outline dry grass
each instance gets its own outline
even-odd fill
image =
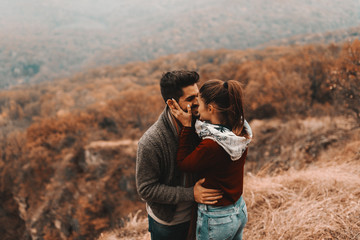
[[[147,233],[148,222],[147,218],[141,217],[139,217],[141,210],[138,210],[134,215],[130,214],[129,215],[129,216],[125,221],[124,227],[103,233],[102,233],[98,239],[99,240],[120,240],[118,239],[125,240],[150,240],[150,236],[148,232]]]
[[[264,177],[248,176],[246,179],[246,189],[244,196],[248,206],[249,216],[249,221],[244,232],[244,239],[360,239],[360,195],[360,166],[351,164],[315,167],[306,170],[296,171],[290,171],[283,175],[271,177]]]

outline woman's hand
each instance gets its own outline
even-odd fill
[[[187,106],[187,112],[183,111],[179,105],[176,101],[177,100],[172,99],[171,101],[169,100],[167,101],[168,105],[170,108],[171,112],[175,118],[179,120],[183,126],[187,127],[191,127],[192,121],[192,117],[191,108],[189,104]]]

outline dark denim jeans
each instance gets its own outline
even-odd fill
[[[151,239],[154,240],[185,240],[187,236],[189,228],[190,222],[187,222],[176,225],[170,226],[164,225],[157,222],[152,218],[148,215],[149,229],[150,234],[151,232]]]
[[[222,207],[216,207],[208,205],[200,204],[198,206],[198,213],[196,235],[196,240],[223,240],[227,239],[236,240],[242,240],[243,230],[248,218],[246,204],[241,196],[240,199],[235,203],[231,205]]]

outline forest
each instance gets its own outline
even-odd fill
[[[325,157],[321,153],[325,150],[346,147],[352,151],[349,159],[335,161],[347,169],[359,162],[360,92],[360,40],[348,43],[274,47],[244,50],[208,50],[170,55],[146,62],[135,62],[113,67],[100,67],[65,78],[39,84],[24,84],[0,91],[0,174],[1,178],[0,201],[2,205],[0,235],[8,239],[91,239],[111,229],[122,229],[127,223],[129,215],[145,208],[135,191],[134,175],[137,140],[156,119],[165,105],[160,95],[159,80],[164,72],[176,69],[196,70],[200,75],[200,85],[210,79],[236,80],[242,82],[245,96],[245,115],[255,132],[255,140],[247,159],[246,170],[249,174],[248,181],[258,192],[265,191],[266,184],[261,191],[258,177],[267,178],[268,182],[280,183],[282,175],[295,170],[292,182],[297,182],[296,174],[306,174],[308,168]],[[254,216],[261,217],[263,209],[275,208],[287,199],[293,198],[295,193],[287,192],[274,183],[271,195],[275,203],[253,197],[251,209],[259,207]],[[326,236],[313,234],[311,239],[328,236],[341,239],[350,239],[353,233],[360,230],[358,219],[359,207],[347,219],[353,228],[344,231],[326,230]],[[249,228],[261,230],[268,228],[256,226],[254,222],[249,222]],[[282,232],[283,239],[291,239],[291,232]],[[262,234],[253,239],[271,239]],[[360,196],[357,189],[352,200]],[[329,166],[330,172],[335,170]]]

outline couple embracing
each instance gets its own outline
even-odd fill
[[[195,71],[172,71],[164,74],[160,81],[161,94],[166,104],[165,108],[157,120],[144,134],[139,142],[136,163],[136,182],[138,191],[142,199],[146,200],[146,209],[148,213],[149,229],[152,240],[168,240],[199,239],[242,239],[243,229],[247,221],[247,209],[242,195],[243,191],[243,176],[245,159],[247,154],[247,147],[251,140],[252,136],[251,128],[244,118],[241,87],[240,83],[234,80],[225,81],[217,80],[210,80],[204,83],[199,90],[198,86],[199,76]]]

